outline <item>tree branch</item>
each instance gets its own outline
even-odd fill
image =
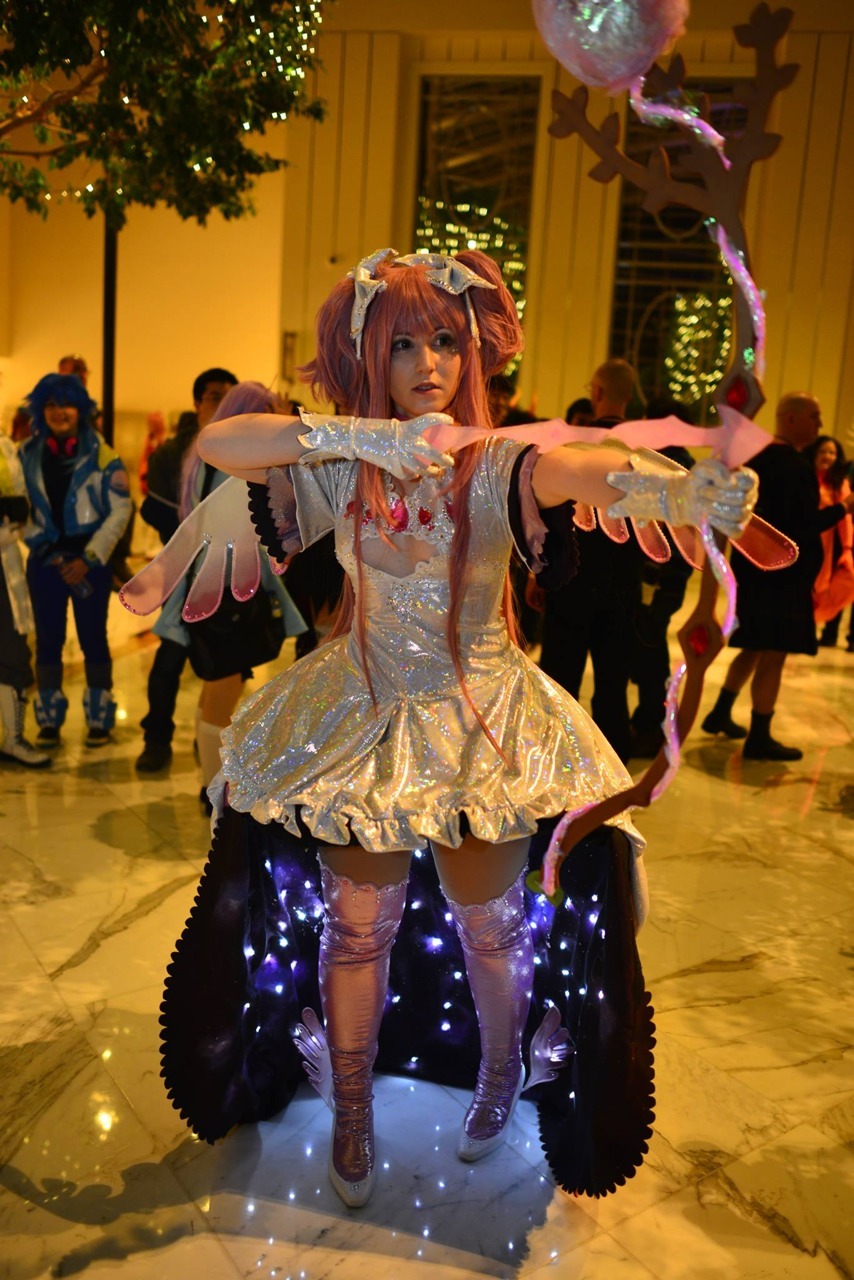
[[[58,90],[51,93],[39,103],[34,104],[32,110],[25,112],[20,112],[0,123],[0,139],[19,128],[36,125],[49,119],[50,115],[67,103],[80,96],[105,77],[107,70],[105,60],[101,59],[99,65],[95,65],[80,79],[76,85],[64,90]]]

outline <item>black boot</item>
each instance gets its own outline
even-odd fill
[[[715,705],[702,722],[702,730],[707,733],[714,734],[722,733],[732,739],[747,738],[747,729],[733,721],[731,713],[737,694],[722,687]]]
[[[770,724],[773,714],[760,714],[752,711],[750,730],[743,747],[743,758],[755,760],[786,761],[796,761],[803,758],[803,753],[799,748],[785,746],[770,736]]]

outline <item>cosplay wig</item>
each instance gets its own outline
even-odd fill
[[[273,413],[281,411],[281,401],[277,394],[255,381],[243,381],[232,386],[221,401],[211,419],[214,422],[244,414]],[[182,464],[179,509],[179,517],[183,520],[197,504],[195,490],[201,461],[195,437],[186,450]]]
[[[299,370],[318,398],[332,400],[342,413],[387,420],[395,414],[389,390],[392,340],[401,333],[417,336],[447,329],[453,333],[462,359],[457,391],[445,410],[460,426],[492,425],[486,390],[487,379],[503,370],[511,358],[523,349],[523,337],[515,306],[496,263],[480,251],[465,251],[455,258],[495,288],[470,287],[464,297],[445,291],[427,278],[427,264],[396,266],[389,260],[379,264],[374,275],[387,287],[376,293],[366,312],[360,360],[349,332],[355,292],[353,281],[348,278],[338,283],[318,313],[318,351],[314,360]],[[457,452],[448,491],[455,526],[450,556],[450,607],[447,623],[448,644],[463,692],[489,739],[496,743],[467,692],[459,651],[458,624],[465,592],[466,566],[471,530],[468,502],[472,476],[485,446],[482,441]],[[354,496],[359,510],[370,509],[389,522],[390,516],[382,472],[371,464],[361,463]],[[332,635],[337,635],[353,626],[359,643],[364,671],[373,696],[365,646],[366,619],[362,608],[354,614],[353,586],[345,579],[341,608]],[[354,522],[354,548],[360,587],[362,578],[361,519]],[[516,638],[509,579],[505,587],[505,612],[512,635]],[[468,305],[473,307],[479,331],[480,346],[472,335]]]
[[[833,443],[836,448],[836,456],[835,460],[825,474],[825,479],[824,483],[834,490],[840,489],[847,475],[849,465],[841,443],[834,437],[824,434],[820,434],[813,443],[803,450],[803,455],[811,464],[815,468],[817,454],[822,445],[828,443]]]
[[[92,430],[91,420],[97,407],[80,380],[76,375],[51,373],[41,378],[26,399],[32,418],[33,435],[45,437],[49,431],[44,415],[45,407],[52,402],[59,406],[71,406],[78,410],[78,429],[81,434],[86,430]]]

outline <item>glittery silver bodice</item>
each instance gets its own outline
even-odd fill
[[[277,677],[241,705],[223,739],[224,772],[229,782],[229,803],[263,821],[279,821],[296,834],[295,809],[319,838],[336,843],[358,842],[368,849],[412,849],[432,838],[455,847],[461,841],[460,816],[464,811],[473,834],[490,841],[507,841],[534,830],[538,819],[623,789],[629,777],[608,744],[575,701],[512,645],[501,610],[504,580],[512,543],[507,510],[508,485],[519,445],[498,439],[490,442],[475,473],[470,494],[471,532],[465,595],[459,626],[459,646],[468,692],[506,756],[504,761],[484,734],[463,695],[445,635],[450,601],[449,554],[454,525],[441,482],[427,477],[413,493],[392,496],[392,527],[384,529],[393,546],[417,537],[426,557],[404,578],[370,566],[382,560],[382,540],[370,517],[363,521],[361,590],[367,627],[366,648],[376,705],[372,702],[354,632],[320,648]],[[292,468],[302,540],[306,545],[334,527],[337,556],[358,591],[359,583],[353,546],[354,492],[358,464],[344,461]]]

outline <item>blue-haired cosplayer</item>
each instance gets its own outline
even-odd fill
[[[39,742],[45,746],[57,745],[68,704],[62,690],[62,656],[70,600],[85,664],[84,711],[88,728],[87,745],[98,746],[107,741],[115,720],[115,703],[112,697],[112,664],[107,634],[107,618],[111,589],[109,559],[130,518],[131,506],[127,473],[120,458],[92,426],[95,404],[78,378],[72,375],[48,374],[37,383],[28,399],[32,420],[32,437],[22,444],[20,453],[31,511],[24,538],[30,550],[27,573],[36,626],[36,678],[38,690],[35,705]]]

